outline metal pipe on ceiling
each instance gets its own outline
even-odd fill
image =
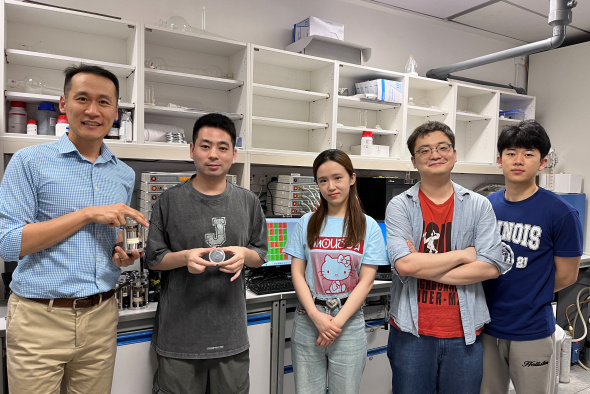
[[[565,39],[566,27],[572,20],[572,10],[577,4],[577,0],[550,0],[550,11],[548,15],[548,24],[553,26],[553,37],[543,40],[487,55],[464,61],[451,65],[429,70],[426,74],[427,77],[442,80],[446,80],[452,72],[460,71],[516,57],[553,49],[559,47]]]

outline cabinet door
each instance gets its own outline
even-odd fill
[[[144,394],[152,393],[152,387],[153,377],[157,367],[157,360],[155,352],[151,350],[150,346],[152,334],[152,330],[121,334],[117,335],[117,351],[112,389],[111,394],[127,394],[131,393]]]

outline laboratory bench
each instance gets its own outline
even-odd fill
[[[293,376],[290,355],[290,339],[295,308],[297,301],[295,292],[256,295],[248,290],[246,294],[248,325],[248,332],[250,343],[250,393],[294,394]],[[153,326],[157,307],[157,303],[149,303],[145,309],[131,310],[127,309],[120,311],[117,340],[117,352],[112,390],[112,394],[151,393],[153,375],[157,365],[156,356],[150,347]],[[381,368],[374,368],[371,378],[363,376],[364,384],[371,385],[379,383],[382,391],[367,388],[369,393],[390,392],[391,374],[389,364],[386,358],[388,303],[391,281],[376,281],[368,297],[365,312],[367,322],[368,348],[366,376],[371,363],[379,363]],[[0,394],[7,393],[5,353],[0,359],[0,371],[1,375]],[[3,350],[5,349],[5,319],[0,319],[0,334]],[[6,316],[6,300],[0,300],[0,317]]]
[[[247,304],[248,332],[250,343],[250,381],[252,393],[290,394],[294,392],[294,384],[290,342],[297,299],[295,291],[262,295],[256,295],[247,289],[246,296]],[[151,393],[152,378],[157,365],[155,353],[151,350],[150,345],[157,303],[149,303],[145,309],[119,311],[119,318],[117,344],[117,352],[112,394]],[[390,393],[391,371],[386,355],[390,285],[391,281],[375,281],[373,288],[369,294],[364,309],[367,337],[367,363],[362,379],[361,392],[382,393]],[[577,293],[582,287],[590,287],[590,253],[582,256],[579,275],[577,283],[557,293],[557,322],[562,326],[559,317],[565,307],[570,303],[572,295]],[[0,359],[0,394],[7,393],[5,353]],[[5,319],[0,319],[0,334],[3,350],[5,349]],[[6,316],[6,300],[0,300],[0,317]]]

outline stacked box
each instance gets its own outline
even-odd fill
[[[380,79],[376,80],[372,80],[359,83],[355,83],[356,93],[359,94],[371,94],[376,95],[377,100],[398,103],[402,103],[403,97],[402,82]]]
[[[312,176],[301,176],[296,173],[291,175],[280,175],[277,182],[269,182],[266,203],[266,215],[293,216],[298,216],[313,210],[315,205],[314,197],[311,193],[318,193],[317,185]],[[319,200],[318,196],[315,200]]]

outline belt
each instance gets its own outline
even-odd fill
[[[331,309],[335,309],[338,305],[338,300],[337,298],[327,299],[325,300],[316,298],[314,301],[315,305],[325,306]],[[349,297],[345,297],[340,299],[340,305],[342,306],[344,305],[348,298]]]
[[[27,298],[28,300],[48,305],[53,300],[53,307],[67,307],[76,309],[89,308],[98,305],[103,301],[105,301],[111,298],[115,292],[113,288],[112,290],[105,292],[93,295],[87,297],[77,298],[58,298],[52,299],[34,298]]]

